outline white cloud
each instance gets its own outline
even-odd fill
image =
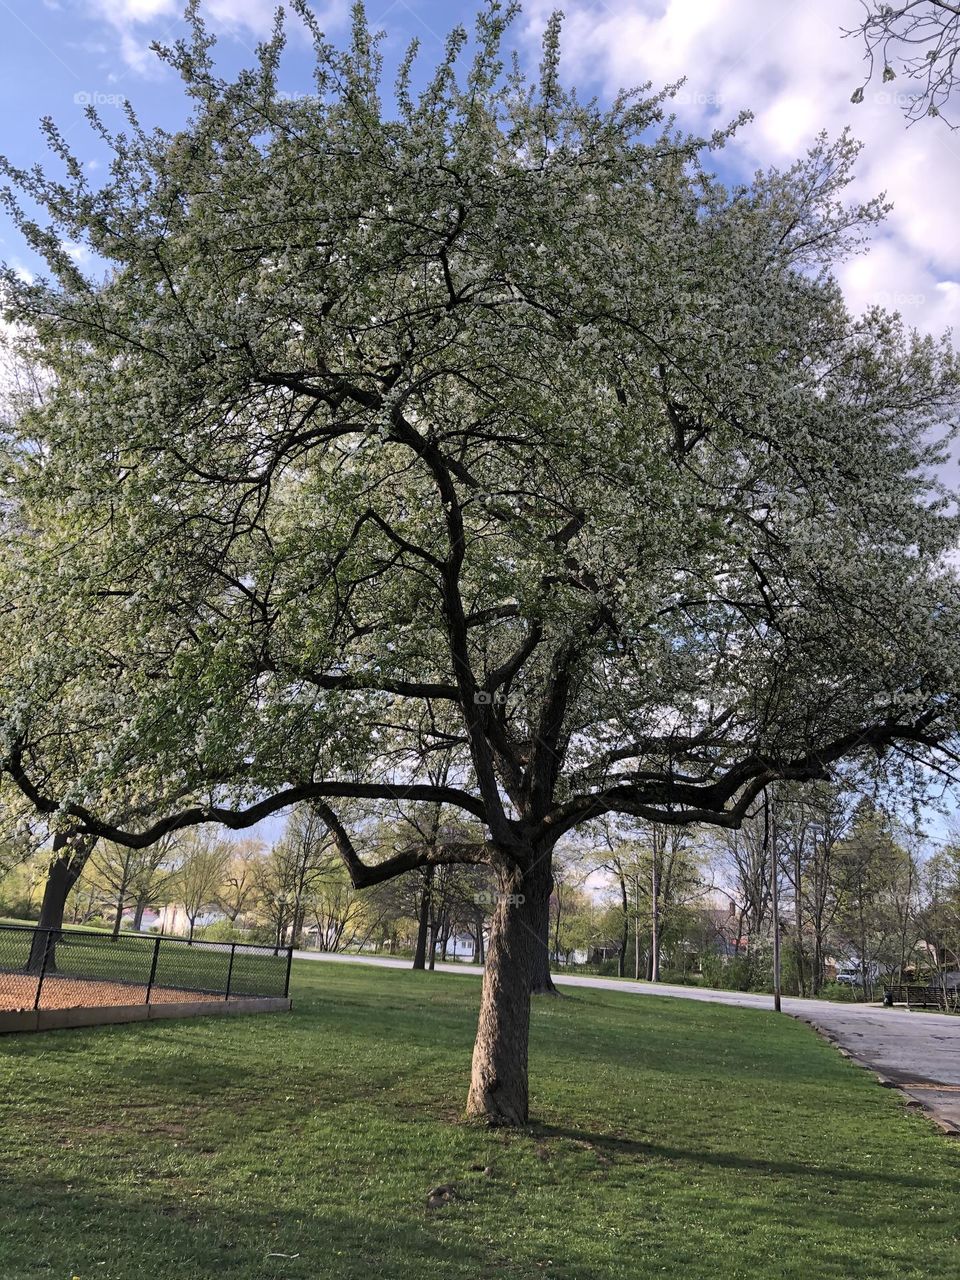
[[[67,255],[77,266],[82,267],[88,265],[92,260],[94,256],[89,246],[80,242],[70,241],[61,241],[61,247]]]
[[[96,6],[103,16],[118,26],[133,23],[149,21],[159,16],[176,14],[178,10],[175,0],[96,0]]]
[[[104,18],[119,28],[152,22],[164,18],[180,19],[183,13],[185,0],[92,0],[92,6],[97,16]],[[275,5],[273,0],[205,0],[203,7],[204,16],[211,18],[214,22],[264,33],[271,27]]]
[[[687,75],[676,108],[680,123],[695,131],[710,131],[745,108],[754,111],[755,121],[742,130],[726,155],[744,177],[769,164],[783,165],[804,151],[821,128],[834,137],[849,123],[864,144],[850,198],[865,198],[885,190],[894,207],[869,257],[844,265],[838,273],[852,305],[858,309],[874,301],[897,307],[911,323],[938,333],[951,322],[959,327],[960,251],[955,231],[956,210],[960,205],[960,137],[933,119],[907,129],[901,110],[902,81],[869,87],[862,105],[854,106],[849,97],[863,77],[862,49],[855,38],[843,39],[840,28],[854,26],[860,12],[859,0],[804,0],[804,4],[770,4],[768,0],[620,0],[593,5],[574,0],[565,5],[564,61],[570,80],[601,82],[607,92],[651,80],[656,88]],[[538,35],[554,0],[535,0],[527,6],[526,36]]]
[[[868,253],[842,264],[837,274],[851,308],[860,312],[873,303],[900,312],[908,323],[938,334],[950,326],[960,334],[960,284],[955,280],[942,277],[893,235],[882,235],[875,240]]]
[[[141,75],[149,75],[157,69],[156,57],[149,48],[152,39],[169,40],[181,32],[184,0],[87,0],[91,13],[112,26],[117,34],[121,57],[128,68]],[[277,0],[205,0],[201,13],[213,30],[229,34],[239,40],[259,40],[272,30]],[[341,21],[346,11],[346,0],[332,0],[326,7],[316,6],[319,20],[331,26]]]
[[[10,260],[10,265],[19,279],[28,284],[32,283],[35,278],[34,273],[20,260],[14,258]]]

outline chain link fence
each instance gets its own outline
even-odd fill
[[[68,928],[52,930],[32,926],[0,925],[0,1010],[7,1011],[231,1000],[235,998],[287,998],[293,948],[234,943],[192,942],[182,938],[121,933],[116,937],[106,933]]]

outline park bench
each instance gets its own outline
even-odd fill
[[[960,1004],[960,991],[949,987],[945,995],[943,988],[938,986],[915,984],[903,984],[887,988],[888,998],[884,1003],[895,1004],[904,1004],[909,1008],[957,1009]]]

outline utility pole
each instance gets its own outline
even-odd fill
[[[781,1013],[781,949],[779,903],[779,874],[776,829],[769,792],[764,792],[765,843],[770,858],[771,880],[771,902],[773,914],[773,968],[774,1010]]]
[[[651,850],[652,855],[651,870],[651,945],[650,978],[652,982],[660,982],[660,931],[659,927],[660,895],[660,864],[661,852],[660,843],[661,839],[665,841],[666,837],[654,826],[651,833],[652,837]]]

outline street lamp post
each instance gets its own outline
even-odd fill
[[[781,1013],[781,948],[779,902],[779,872],[776,837],[776,829],[769,792],[764,792],[765,843],[770,858],[771,880],[771,902],[773,914],[773,968],[774,1010]]]
[[[810,987],[811,995],[815,996],[819,993],[822,973],[822,960],[817,939],[819,935],[819,931],[815,934],[811,964],[811,978]],[[823,837],[825,829],[824,824],[818,821],[811,821],[806,824],[806,832],[810,837],[813,848],[814,857],[816,857],[818,839]],[[798,939],[800,936],[799,875],[798,873],[798,890],[797,923]],[[798,841],[798,850],[800,845]]]
[[[774,954],[773,958],[774,994],[774,1007],[777,1012],[781,1012],[781,934],[779,908],[779,870],[777,856],[775,823],[771,822],[772,831],[771,848],[773,857],[772,874],[772,905],[774,917]]]

